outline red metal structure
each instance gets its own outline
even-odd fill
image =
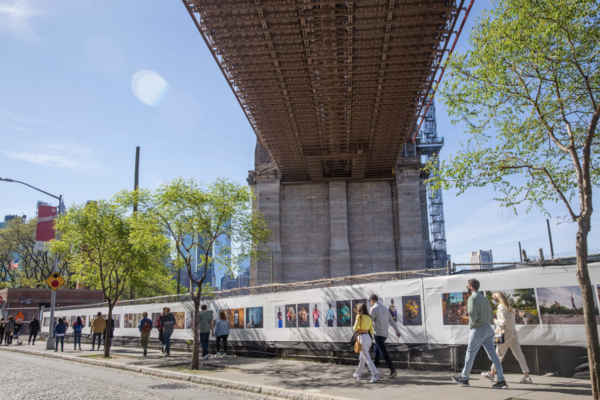
[[[393,179],[393,169],[404,144],[411,140],[428,100],[427,96],[438,72],[464,2],[452,0],[362,0],[358,2],[329,0],[273,0],[182,0],[229,83],[263,147],[268,150],[282,177],[282,183],[337,180]]]

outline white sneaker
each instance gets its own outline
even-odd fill
[[[378,375],[374,376],[373,376],[371,380],[370,379],[369,383],[374,383],[378,381],[380,379]]]
[[[532,384],[532,380],[531,377],[523,377],[523,378],[520,382],[520,383],[527,384]]]
[[[221,352],[217,352],[215,356],[217,357],[221,357],[222,356]]]
[[[361,380],[361,376],[360,376],[355,373],[354,372],[353,377],[357,379],[357,380]]]
[[[494,375],[493,375],[489,372],[482,372],[481,375],[482,376],[492,381],[496,380],[495,379]]]
[[[205,360],[207,360],[210,356],[210,354],[206,354],[203,358]]]

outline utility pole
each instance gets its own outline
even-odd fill
[[[136,150],[135,166],[134,179],[134,190],[137,190],[139,187],[139,165],[140,151],[140,147],[138,146],[137,145]],[[137,199],[134,203],[133,207],[133,211],[135,214],[138,210],[138,206]],[[129,296],[130,300],[133,300],[134,296],[133,289],[130,285],[130,291]]]
[[[547,226],[549,239],[551,255],[552,259],[554,259],[554,254],[552,238],[551,234],[551,230],[548,218],[547,221]]]

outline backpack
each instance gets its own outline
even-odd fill
[[[151,324],[150,322],[145,322],[142,327],[142,333],[149,333],[151,330],[152,329]]]

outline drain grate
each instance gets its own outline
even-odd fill
[[[194,386],[186,384],[180,383],[172,383],[170,384],[161,384],[157,385],[149,386],[150,389],[164,390],[183,389],[193,388]]]

